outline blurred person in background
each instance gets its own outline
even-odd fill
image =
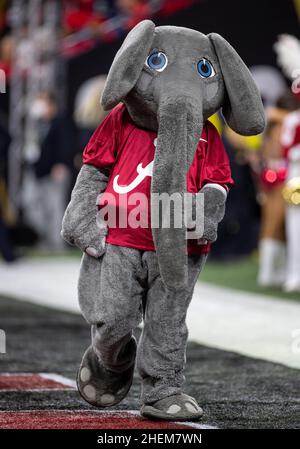
[[[14,38],[9,34],[7,34],[1,39],[0,44],[0,70],[3,70],[7,78],[8,77],[9,78],[11,74],[12,60],[15,45]]]
[[[264,287],[282,287],[285,281],[286,275],[286,251],[285,220],[286,206],[282,192],[287,173],[287,163],[282,153],[281,142],[281,137],[283,122],[289,112],[299,107],[299,101],[288,91],[279,99],[274,107],[268,108],[267,113],[267,127],[263,139],[261,150],[261,169],[260,176],[262,216],[260,233],[259,256],[259,263],[258,284]]]
[[[63,24],[63,33],[64,37],[63,48],[63,53],[68,56],[74,56],[80,52],[89,50],[95,46],[98,41],[110,41],[122,36],[127,31],[134,27],[139,21],[151,17],[158,12],[162,13],[170,13],[178,8],[177,2],[170,0],[82,0],[75,1],[65,1]],[[186,0],[180,2],[179,8],[191,3],[192,0]]]
[[[92,28],[100,24],[104,21],[109,10],[109,3],[105,0],[98,1],[88,0],[76,0],[70,1],[64,1],[64,12],[62,24],[63,26],[63,33],[65,36],[80,32],[85,28]]]
[[[300,107],[298,110],[287,115],[284,121],[281,139],[282,149],[287,161],[288,171],[287,181],[283,191],[284,197],[287,203],[286,212],[287,250],[287,267],[286,278],[284,286],[285,291],[290,292],[300,292],[300,263],[299,240],[300,218]]]
[[[120,15],[123,19],[127,21],[127,27],[131,28],[137,24],[141,20],[146,17],[150,15],[152,11],[152,9],[156,9],[161,2],[160,0],[144,1],[146,0],[116,0],[115,3]]]
[[[40,152],[38,157],[33,165],[36,181],[36,189],[33,206],[34,210],[34,224],[39,234],[42,246],[48,249],[55,250],[63,249],[64,245],[60,235],[60,230],[61,222],[66,203],[70,180],[70,173],[72,165],[72,158],[71,153],[74,147],[73,142],[71,125],[67,119],[59,115],[56,101],[54,95],[49,92],[41,92],[33,102],[30,111],[31,116],[35,121],[38,138],[37,139]]]
[[[300,218],[300,115],[300,107],[298,101],[297,111],[290,113],[284,120],[281,138],[281,142],[283,155],[286,158],[288,170],[287,182],[283,190],[283,194],[286,201],[286,227],[287,249],[287,267],[284,288],[286,292],[300,292],[300,263],[299,240]],[[294,36],[287,34],[283,34],[278,36],[274,49],[277,55],[277,62],[286,76],[291,80],[291,90],[299,100],[300,98],[300,79],[299,75],[300,55],[300,40]]]
[[[78,130],[77,133],[77,141],[76,150],[73,161],[75,170],[73,182],[75,180],[82,164],[82,154],[85,147],[96,129],[102,122],[110,111],[104,111],[100,103],[100,99],[106,80],[106,75],[99,75],[101,76],[94,77],[84,82],[78,91],[75,99],[74,114],[74,120]]]
[[[224,126],[222,132],[224,141],[230,160],[233,173],[236,183],[236,188],[231,191],[227,201],[227,209],[225,217],[220,226],[218,241],[214,245],[212,252],[213,258],[224,259],[232,259],[247,255],[257,248],[259,242],[260,252],[259,284],[264,285],[282,284],[284,265],[284,202],[282,197],[283,177],[286,169],[280,169],[282,159],[279,139],[281,126],[280,122],[287,113],[298,107],[298,100],[288,91],[286,82],[279,70],[271,66],[260,65],[251,67],[252,74],[260,91],[266,110],[271,112],[267,115],[271,121],[264,136],[248,137],[240,136]],[[273,172],[274,165],[279,168],[279,174]]]
[[[222,140],[229,158],[233,177],[235,181],[235,186],[230,192],[227,199],[227,204],[225,216],[218,229],[218,239],[212,246],[211,259],[223,261],[239,259],[248,255],[257,247],[259,220],[259,208],[256,198],[256,191],[250,163],[250,157],[254,152],[249,147],[254,144],[245,137],[240,136],[223,124],[222,135]]]

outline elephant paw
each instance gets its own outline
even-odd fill
[[[120,372],[114,372],[106,369],[101,363],[91,346],[86,351],[83,357],[77,376],[77,388],[82,398],[91,405],[102,408],[110,407],[116,405],[124,399],[127,395],[132,383],[134,371],[134,364],[136,348],[135,339],[132,343],[133,347],[133,362],[131,366],[124,371]]]
[[[181,394],[172,395],[157,401],[152,404],[146,404],[142,406],[141,411],[141,415],[148,418],[172,421],[180,421],[197,420],[201,418],[203,414],[203,410],[199,406],[194,398],[185,394],[181,393]]]

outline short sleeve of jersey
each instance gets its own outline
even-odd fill
[[[204,152],[204,158],[202,172],[201,186],[197,186],[200,190],[206,183],[214,183],[225,186],[230,187],[234,185],[234,182],[231,176],[231,169],[229,159],[220,136],[214,125],[208,122],[207,129],[207,136],[206,134],[207,143],[206,148]]]
[[[122,118],[124,109],[124,105],[118,105],[113,109],[95,131],[85,148],[83,154],[83,163],[86,164],[92,165],[98,168],[110,168],[114,163],[121,138],[122,128]]]

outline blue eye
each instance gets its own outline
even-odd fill
[[[198,62],[197,67],[199,73],[202,78],[209,78],[214,76],[215,74],[214,68],[210,62],[204,58]]]
[[[164,70],[166,67],[168,63],[168,60],[166,55],[162,52],[155,52],[151,54],[150,54],[147,59],[146,61],[146,65],[152,69],[160,72]]]

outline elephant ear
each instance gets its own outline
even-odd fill
[[[125,98],[135,85],[140,75],[146,59],[150,50],[154,36],[155,26],[153,22],[149,20],[144,20],[134,27],[126,37],[121,47],[117,53],[114,59],[108,75],[106,83],[102,94],[101,101],[104,110],[112,109],[116,105]]]
[[[208,36],[213,45],[220,65],[227,94],[225,101],[222,108],[222,112],[229,127],[239,134],[244,135],[255,135],[263,132],[265,125],[265,116],[264,109],[259,91],[248,68],[240,57],[230,44],[221,36],[215,33],[208,34]]]

